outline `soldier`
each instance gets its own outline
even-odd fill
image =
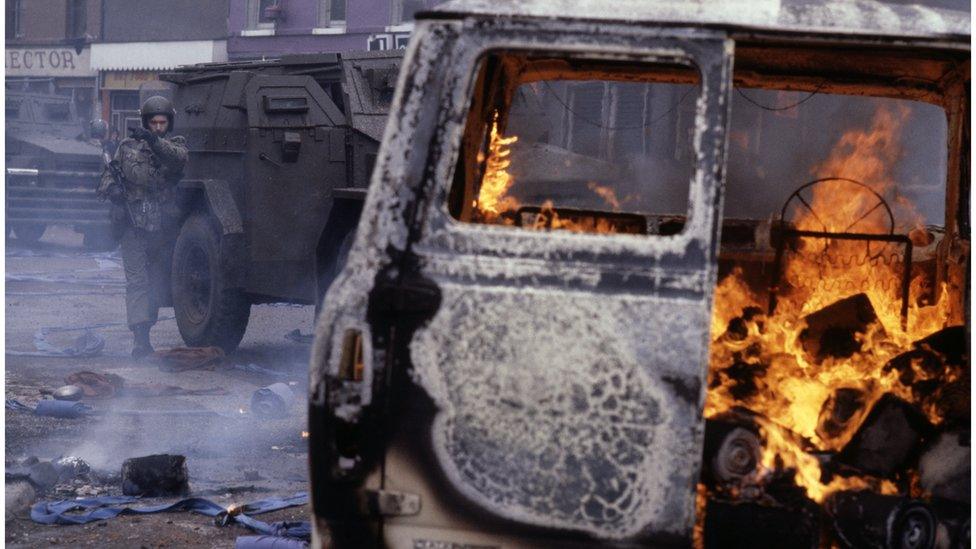
[[[150,329],[157,320],[160,297],[165,293],[179,213],[175,187],[181,177],[188,153],[184,138],[180,136],[164,137],[172,130],[175,112],[170,101],[162,96],[153,96],[145,101],[140,110],[142,127],[131,129],[131,137],[122,140],[111,162],[104,171],[97,194],[113,202],[113,227],[121,242],[122,257],[126,280],[126,309],[127,323],[134,336],[132,358],[139,359],[153,352],[149,336]]]

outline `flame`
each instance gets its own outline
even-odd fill
[[[902,327],[900,286],[903,265],[902,248],[873,241],[870,250],[864,242],[803,238],[797,253],[787,253],[775,315],[768,317],[754,310],[735,338],[725,333],[730,321],[743,314],[744,309],[766,303],[766,295],[756,295],[747,283],[739,267],[717,285],[711,327],[714,338],[710,360],[712,377],[705,410],[706,418],[743,405],[769,420],[762,430],[765,444],[762,466],[769,470],[795,469],[795,481],[818,503],[835,490],[869,488],[882,493],[898,493],[895,485],[861,478],[836,478],[825,484],[819,461],[803,449],[799,436],[823,450],[838,450],[848,441],[857,425],[851,426],[839,437],[823,440],[817,433],[818,418],[824,402],[839,388],[854,388],[863,391],[867,408],[888,391],[915,403],[911,390],[899,382],[897,372],[882,370],[888,360],[910,348],[911,343],[951,323],[949,288],[944,286],[937,302],[926,306],[915,303],[923,288],[932,286],[923,274],[913,274],[907,326]],[[840,177],[863,182],[868,189],[836,180],[813,186],[809,208],[798,207],[794,213],[794,225],[801,230],[887,234],[892,226],[876,195],[891,196],[895,180],[891,171],[901,153],[900,137],[907,110],[880,109],[875,113],[869,128],[846,131],[825,161],[814,169],[815,178]],[[815,360],[801,347],[800,334],[806,328],[805,315],[860,292],[867,294],[879,320],[858,338],[862,349],[851,357]],[[895,199],[892,204],[896,222],[895,234],[905,234],[922,226],[922,217],[907,200]],[[740,369],[755,372],[754,387],[739,388],[726,369],[735,362]],[[933,422],[939,419],[934,409],[927,410]]]
[[[496,112],[493,119],[485,171],[475,206],[485,222],[495,222],[503,211],[515,211],[519,206],[519,202],[507,194],[513,184],[515,179],[507,172],[511,162],[510,157],[511,151],[510,146],[518,140],[518,136],[504,137],[498,132],[498,113]],[[479,162],[485,160],[479,157]]]
[[[309,432],[307,431],[301,431],[301,438],[306,439],[309,437]]]

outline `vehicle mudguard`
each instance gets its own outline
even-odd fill
[[[220,224],[222,235],[243,234],[243,228],[242,217],[234,199],[229,184],[224,180],[207,179],[203,181],[204,190],[210,210]]]

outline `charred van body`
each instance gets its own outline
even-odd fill
[[[938,328],[968,324],[968,161],[969,15],[918,6],[824,1],[763,3],[579,2],[456,0],[417,18],[350,258],[330,289],[316,327],[310,375],[309,444],[316,547],[690,547],[697,531],[777,520],[767,532],[743,530],[712,538],[713,547],[754,541],[756,546],[819,545],[829,463],[872,493],[908,494],[924,438],[907,429],[902,459],[879,474],[833,457],[868,439],[887,445],[875,420],[894,398],[880,398],[885,362]],[[750,419],[730,443],[727,467],[710,462],[712,487],[699,483],[706,424],[741,404]],[[944,391],[969,373],[908,361],[904,383]],[[925,407],[921,391],[899,386],[897,411]],[[817,434],[818,411],[831,389],[846,389],[825,414],[833,420]],[[798,255],[816,250],[810,269],[797,276]],[[846,273],[864,277],[844,284],[818,284]],[[735,314],[721,315],[730,298],[743,298]],[[909,536],[927,543],[929,529],[911,527]],[[924,134],[930,150],[902,140]],[[938,318],[930,328],[918,328],[924,312]],[[961,397],[956,416],[968,418],[968,402]],[[920,214],[906,227],[908,204]],[[805,424],[777,424],[802,416]]]

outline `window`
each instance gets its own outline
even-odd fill
[[[278,0],[247,0],[248,29],[259,29],[274,28],[275,22],[273,18],[269,17],[268,8],[279,5]]]
[[[23,36],[21,24],[22,8],[22,4],[21,0],[6,0],[6,10],[5,14],[6,20],[6,39],[15,39]]]
[[[68,0],[66,7],[67,11],[66,16],[66,38],[81,38],[85,36],[87,27],[87,0]]]
[[[318,27],[329,27],[344,26],[346,19],[346,0],[320,0],[319,7],[319,16]]]
[[[21,101],[7,98],[5,104],[5,115],[7,120],[14,120],[20,118],[21,108]]]
[[[48,122],[60,122],[69,121],[71,117],[71,112],[70,103],[66,102],[50,102],[43,104],[44,119]]]
[[[430,0],[392,0],[392,25],[399,25],[399,24],[413,21],[416,12],[421,11],[429,7]]]
[[[532,230],[566,230],[576,232],[672,235],[682,231],[687,214],[690,183],[695,171],[694,155],[675,152],[693,150],[697,97],[702,93],[698,69],[683,60],[653,65],[591,61],[507,53],[491,55],[483,63],[462,146],[463,152],[449,199],[450,215],[463,222],[511,226]]]

